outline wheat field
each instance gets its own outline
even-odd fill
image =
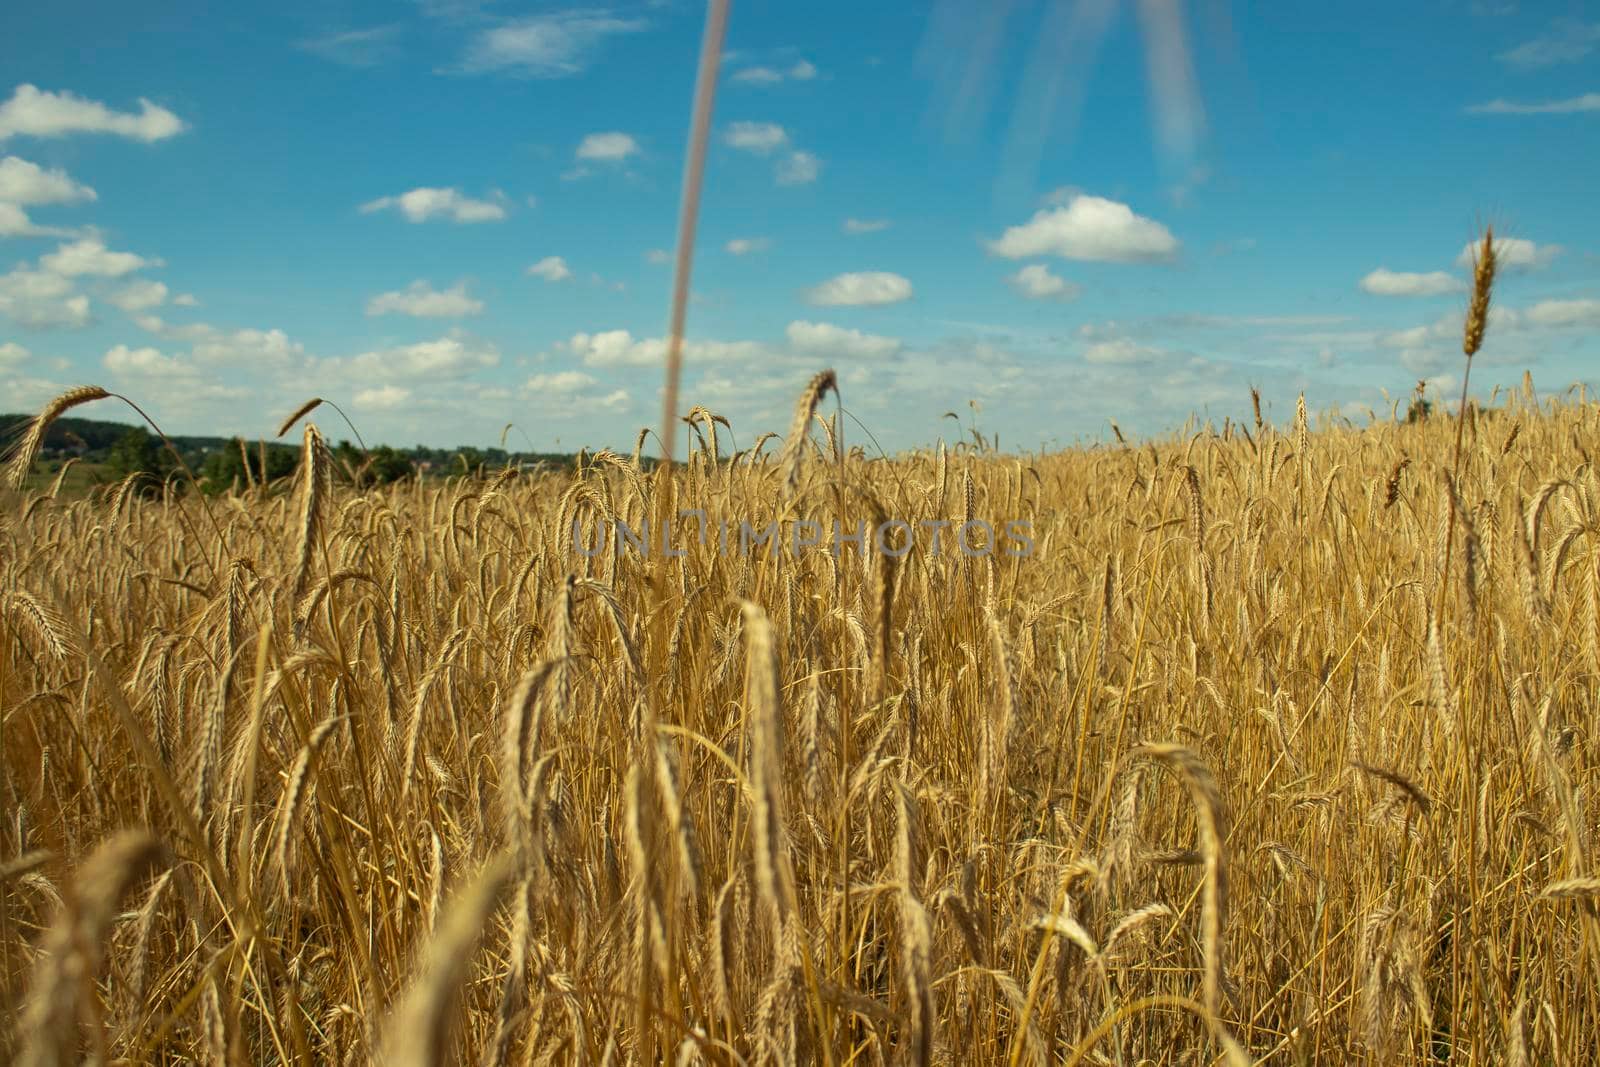
[[[1589,454],[1600,412],[1578,397],[1541,401],[1531,384],[1457,417],[1313,418],[1305,404],[1280,428],[1253,414],[1155,441],[1015,458],[972,442],[883,460],[846,441],[830,375],[818,375],[784,438],[734,452],[725,421],[699,407],[686,418],[695,448],[675,467],[601,451],[567,471],[502,471],[365,490],[345,483],[311,422],[296,477],[222,496],[13,492],[0,521],[1,651],[0,985],[7,1010],[0,1059],[21,1063],[932,1063],[1592,1063],[1600,1030],[1591,711],[1600,664],[1600,483]],[[689,509],[744,522],[1012,519],[1032,524],[1032,553],[838,550],[684,542],[678,557],[622,542],[587,556],[573,533]],[[106,395],[90,386],[44,414]]]

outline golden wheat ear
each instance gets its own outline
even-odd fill
[[[41,448],[50,425],[67,411],[83,404],[112,397],[111,393],[97,385],[86,385],[69,390],[52,399],[38,415],[28,423],[28,427],[12,456],[6,474],[6,480],[12,489],[21,489]]]

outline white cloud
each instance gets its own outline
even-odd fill
[[[801,59],[787,68],[780,68],[769,66],[754,66],[739,70],[730,76],[730,81],[741,84],[765,87],[775,85],[789,80],[798,81],[806,81],[814,79],[818,72],[816,67],[807,60]]]
[[[1074,196],[1067,205],[1039,210],[1027,224],[1008,228],[1001,237],[987,245],[992,254],[1012,259],[1050,255],[1079,260],[1115,262],[1146,262],[1172,259],[1180,243],[1162,224],[1135,214],[1128,206],[1114,201],[1080,194]]]
[[[1532,103],[1521,103],[1509,101],[1502,98],[1493,100],[1486,103],[1469,106],[1466,111],[1473,114],[1510,114],[1519,115],[1542,114],[1564,114],[1600,111],[1600,93],[1588,93],[1572,98]]]
[[[456,188],[419,187],[397,196],[387,196],[360,205],[360,212],[368,214],[392,208],[399,210],[409,222],[418,223],[442,217],[458,223],[476,223],[503,220],[508,215],[503,205],[493,200],[474,199],[464,195]]]
[[[79,97],[69,92],[55,93],[25,83],[18,86],[10,99],[0,105],[0,142],[18,134],[46,138],[76,133],[105,133],[122,136],[149,143],[179,134],[187,128],[185,123],[170,111],[141,98],[139,113],[116,112],[98,102]]]
[[[275,366],[284,367],[302,363],[306,355],[302,344],[293,341],[280,329],[263,330],[252,328],[223,331],[201,324],[195,327],[176,328],[171,335],[187,337],[204,334],[194,345],[193,353],[195,360],[213,364],[231,364],[243,367]]]
[[[761,155],[768,155],[788,143],[788,134],[782,126],[768,122],[739,121],[729,125],[724,133],[724,142],[735,149]]]
[[[172,303],[177,306],[188,307],[196,307],[200,306],[200,302],[193,294],[183,293],[172,298]]]
[[[1163,354],[1159,349],[1140,345],[1127,338],[1120,338],[1115,340],[1098,342],[1090,345],[1084,350],[1083,357],[1086,362],[1093,364],[1131,364],[1151,361]]]
[[[853,218],[847,218],[842,226],[843,232],[854,235],[877,232],[888,229],[892,224],[889,220],[865,220]]]
[[[775,180],[780,185],[810,184],[818,179],[822,162],[814,154],[804,151],[795,151],[778,164],[775,170]]]
[[[806,297],[811,304],[826,306],[857,306],[894,304],[908,299],[914,294],[911,282],[902,276],[889,272],[855,272],[841,274],[813,288]]]
[[[52,273],[65,277],[88,275],[103,277],[120,277],[147,266],[161,266],[163,261],[156,259],[146,259],[132,253],[109,251],[98,238],[84,238],[73,243],[61,245],[56,251],[42,256],[39,263]]]
[[[572,274],[564,258],[560,256],[547,256],[525,270],[528,275],[541,277],[548,282],[558,282],[570,279]]]
[[[638,154],[641,150],[637,141],[632,135],[622,132],[613,131],[587,134],[581,141],[576,151],[576,159],[609,162],[622,161],[633,155]]]
[[[13,369],[19,366],[30,357],[30,351],[16,342],[0,342],[0,368]]]
[[[386,379],[405,378],[438,380],[464,378],[477,369],[498,365],[500,352],[491,344],[468,338],[458,332],[438,339],[363,353],[346,362],[330,361],[336,368],[348,365],[353,377]]]
[[[647,262],[653,265],[664,265],[672,262],[672,254],[668,250],[662,249],[650,249],[645,254],[645,258]]]
[[[1046,264],[1030,264],[1020,269],[1016,274],[1007,277],[1007,281],[1018,293],[1030,299],[1073,300],[1081,293],[1081,287],[1051,273]]]
[[[622,34],[640,32],[648,27],[646,20],[617,17],[603,10],[572,10],[563,12],[531,16],[504,21],[479,32],[470,46],[461,69],[468,73],[503,71],[537,78],[559,78],[579,74],[591,64],[595,54],[608,38]]]
[[[193,377],[193,368],[185,365],[177,357],[165,355],[153,347],[130,348],[123,344],[119,344],[106,352],[102,364],[112,373],[123,377],[168,378]]]
[[[725,245],[725,251],[733,255],[742,256],[767,249],[770,245],[770,240],[764,238],[736,238],[728,241]]]
[[[866,359],[884,358],[895,354],[902,348],[902,342],[897,338],[863,333],[859,330],[843,328],[829,324],[796,320],[787,325],[786,335],[792,348],[797,352],[808,356],[843,357]]]
[[[418,317],[460,317],[480,314],[484,310],[485,304],[467,294],[465,281],[459,283],[444,291],[435,290],[424,280],[416,280],[402,290],[385,292],[371,298],[366,304],[366,315],[373,316],[395,313]]]
[[[376,66],[396,55],[399,51],[396,40],[402,28],[399,23],[362,29],[334,33],[299,42],[297,46],[303,50],[335,63],[354,68],[368,68]]]
[[[1600,45],[1600,23],[1585,24],[1563,19],[1552,31],[1500,54],[1496,58],[1506,65],[1524,70],[1529,70],[1582,61]]]
[[[1540,245],[1526,239],[1504,237],[1493,240],[1497,270],[1533,270],[1545,268],[1563,251],[1562,246],[1550,244]],[[1482,242],[1470,242],[1463,247],[1455,262],[1458,267],[1472,269]]]
[[[411,390],[392,385],[362,389],[355,393],[352,399],[352,404],[356,409],[366,411],[383,411],[396,409],[404,405],[411,398]]]
[[[1383,268],[1377,268],[1359,281],[1359,288],[1370,294],[1385,296],[1433,296],[1457,292],[1464,288],[1464,283],[1454,276],[1442,271],[1423,273],[1396,272]]]
[[[73,282],[50,271],[38,271],[20,266],[0,277],[0,313],[23,327],[38,329],[57,327],[76,328],[86,326],[90,321],[88,297],[74,292]]]
[[[72,179],[63,169],[47,170],[31,162],[15,156],[0,157],[0,200],[18,205],[31,205],[93,201],[98,198],[95,190]]]
[[[76,236],[73,231],[51,227],[42,227],[34,225],[26,212],[16,204],[0,201],[0,237],[59,236]]]
[[[1527,309],[1526,318],[1534,324],[1547,327],[1569,327],[1578,326],[1590,328],[1600,328],[1600,299],[1576,299],[1572,300],[1549,300],[1540,302]]]
[[[530,377],[525,384],[528,390],[539,392],[568,394],[579,391],[595,384],[596,380],[588,374],[574,370],[537,374]]]
[[[590,367],[653,366],[664,364],[667,347],[666,338],[634,338],[629,330],[612,330],[593,334],[577,333],[563,347]],[[756,342],[724,342],[705,340],[685,340],[683,350],[685,360],[692,362],[713,362],[758,360],[767,354],[766,347]]]
[[[108,302],[127,312],[136,312],[159,306],[166,301],[168,294],[168,287],[159,281],[136,279],[106,298]]]

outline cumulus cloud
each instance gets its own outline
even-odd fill
[[[653,265],[664,265],[672,262],[672,255],[667,249],[650,249],[645,254],[645,258],[647,262]]]
[[[775,167],[775,179],[778,185],[791,185],[808,184],[816,181],[820,174],[821,160],[812,153],[805,151],[793,151]]]
[[[31,329],[44,329],[56,327],[78,328],[90,323],[89,297],[75,292],[72,281],[54,272],[34,270],[20,266],[0,277],[0,313],[19,325]]]
[[[0,142],[17,135],[51,138],[77,133],[102,133],[126,137],[148,143],[177,135],[187,128],[186,124],[170,111],[140,97],[140,112],[117,112],[100,103],[70,93],[45,91],[25,82],[17,87],[10,99],[0,104]]]
[[[665,338],[635,338],[628,330],[613,330],[596,333],[577,333],[563,347],[588,367],[655,366],[663,364],[668,346]],[[724,342],[709,340],[685,340],[683,348],[684,359],[691,362],[717,362],[758,359],[767,353],[765,346],[755,342]]]
[[[576,152],[576,159],[588,161],[615,162],[624,160],[639,153],[641,149],[637,141],[632,135],[617,131],[590,133],[581,140]]]
[[[190,307],[196,307],[200,306],[199,299],[192,294],[186,293],[182,293],[172,298],[172,302],[175,306]]]
[[[1086,347],[1083,354],[1084,361],[1093,364],[1131,364],[1151,361],[1163,354],[1160,349],[1138,344],[1126,337],[1113,340],[1097,342]]]
[[[911,282],[903,276],[889,272],[853,272],[841,274],[820,284],[809,291],[807,298],[811,304],[823,306],[864,306],[892,304],[907,300],[914,294]]]
[[[503,220],[508,216],[504,206],[496,200],[475,199],[464,195],[456,188],[420,187],[396,196],[385,196],[361,205],[360,212],[368,214],[395,208],[410,222],[418,224],[438,217],[459,223],[477,223]]]
[[[366,315],[375,316],[393,313],[419,317],[460,317],[480,314],[485,306],[483,302],[469,296],[464,280],[444,291],[435,290],[424,280],[416,280],[402,290],[385,292],[371,298],[366,304]]]
[[[61,245],[56,251],[42,256],[39,263],[47,270],[63,277],[73,277],[87,275],[101,277],[120,277],[148,266],[160,266],[163,262],[158,259],[147,259],[132,253],[109,251],[98,238],[85,238],[69,244]]]
[[[842,227],[844,233],[855,235],[878,232],[888,229],[892,223],[887,220],[865,220],[853,218],[847,218]]]
[[[724,132],[724,142],[735,149],[761,155],[768,155],[788,143],[788,132],[780,125],[768,122],[739,121],[730,124]]]
[[[572,393],[593,385],[597,382],[591,375],[575,370],[535,374],[526,381],[526,387],[533,392]]]
[[[1539,245],[1529,239],[1503,237],[1494,239],[1494,249],[1498,270],[1537,270],[1548,266],[1563,250],[1562,246],[1550,244]],[[1470,269],[1474,266],[1481,242],[1468,242],[1454,261],[1458,267]]]
[[[770,240],[764,238],[736,238],[728,241],[724,247],[727,252],[733,255],[742,256],[767,249],[770,245]]]
[[[243,367],[290,366],[302,363],[306,355],[302,344],[293,341],[280,329],[263,330],[248,328],[226,331],[203,325],[173,331],[176,336],[197,336],[192,353],[196,360],[216,365],[229,364]]]
[[[1457,292],[1464,288],[1464,283],[1454,276],[1442,271],[1423,273],[1396,272],[1383,268],[1378,268],[1361,279],[1358,287],[1369,294],[1385,296],[1433,296]]]
[[[176,357],[166,355],[153,347],[130,348],[122,343],[105,352],[103,364],[107,370],[121,377],[166,378],[192,377],[194,373],[192,368],[185,365]]]
[[[1170,260],[1176,253],[1180,243],[1162,224],[1134,213],[1127,205],[1098,197],[1076,194],[1068,204],[1039,210],[1028,223],[1008,228],[1000,238],[988,244],[990,253],[1012,259],[1051,255],[1069,259],[1126,263]]]
[[[1500,54],[1496,58],[1505,65],[1522,70],[1531,70],[1580,61],[1600,47],[1600,23],[1583,23],[1571,20],[1562,20],[1550,31]]]
[[[1525,312],[1527,320],[1539,326],[1562,328],[1573,327],[1600,328],[1600,299],[1575,299],[1571,300],[1549,300],[1536,303]]]
[[[357,410],[368,411],[384,411],[396,409],[404,405],[411,398],[411,390],[406,388],[393,385],[386,385],[358,390],[352,398],[352,404]]]
[[[1007,281],[1017,293],[1030,299],[1072,300],[1081,293],[1081,287],[1053,274],[1045,264],[1030,264],[1020,269],[1016,274],[1008,276]]]
[[[792,65],[785,68],[770,66],[752,66],[735,71],[730,77],[730,81],[738,84],[765,87],[781,84],[786,81],[808,81],[817,77],[817,68],[807,60],[801,59]]]
[[[331,361],[336,369],[347,366],[354,377],[384,379],[420,379],[435,380],[464,378],[476,370],[497,365],[500,357],[497,349],[490,343],[471,339],[458,332],[438,339],[366,352],[345,362]]]
[[[17,342],[0,342],[0,368],[13,370],[27,360],[32,353]]]
[[[829,324],[796,320],[787,325],[786,335],[791,347],[798,353],[809,356],[840,357],[875,359],[891,356],[901,350],[902,342],[897,338],[868,334],[859,330],[843,328]]]
[[[558,282],[571,279],[572,273],[563,257],[559,256],[547,256],[527,268],[526,273],[531,276],[538,276],[549,282]]]
[[[480,31],[474,36],[461,67],[463,73],[502,72],[534,78],[561,78],[579,74],[588,67],[603,44],[612,37],[642,31],[650,25],[643,19],[620,17],[600,9],[579,9],[505,20]]]
[[[15,156],[0,157],[0,200],[19,205],[35,205],[97,200],[95,190],[72,179],[63,169],[44,169],[38,165]]]
[[[1466,112],[1473,114],[1531,115],[1536,114],[1567,114],[1600,111],[1600,93],[1587,93],[1576,97],[1549,101],[1527,103],[1515,102],[1501,98],[1467,107]]]
[[[24,210],[16,204],[0,201],[0,237],[59,236],[76,236],[73,231],[52,227],[41,227],[34,224]]]
[[[154,280],[137,279],[106,297],[107,302],[129,313],[143,311],[162,305],[167,299],[169,290],[165,284]]]

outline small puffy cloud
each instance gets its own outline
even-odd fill
[[[765,250],[770,246],[770,241],[766,238],[735,238],[727,242],[724,247],[729,254],[741,256]]]
[[[471,43],[461,68],[464,73],[502,72],[536,78],[560,78],[579,74],[589,66],[602,45],[611,37],[645,30],[649,24],[644,19],[623,18],[602,10],[565,11],[505,20],[478,32]]]
[[[79,97],[69,92],[54,93],[25,83],[17,87],[10,99],[0,104],[0,142],[17,135],[50,138],[77,133],[101,133],[122,136],[148,143],[177,135],[187,128],[185,123],[170,111],[141,97],[139,113],[117,112],[98,102]]]
[[[1161,350],[1146,346],[1140,345],[1127,338],[1097,342],[1090,345],[1084,350],[1083,357],[1086,362],[1093,364],[1120,365],[1148,362],[1162,355]]]
[[[193,377],[193,368],[184,364],[176,357],[166,355],[153,347],[130,348],[122,343],[107,351],[103,359],[103,365],[112,373],[122,377],[165,378]]]
[[[615,413],[627,410],[630,403],[629,393],[620,389],[603,393],[596,390],[597,380],[590,375],[576,369],[534,374],[525,382],[524,393],[533,399],[549,417],[567,417],[599,413]]]
[[[458,333],[437,339],[362,353],[347,362],[355,376],[383,379],[424,379],[433,380],[462,378],[479,369],[498,365],[500,352],[491,344],[474,340]]]
[[[74,232],[58,228],[35,226],[25,211],[18,205],[0,200],[0,237],[59,236],[74,236]]]
[[[190,307],[198,307],[200,303],[197,297],[192,294],[184,293],[173,297],[172,302],[175,306]]]
[[[528,379],[526,386],[530,391],[568,394],[582,390],[595,384],[596,380],[588,374],[574,370],[536,374]]]
[[[9,342],[0,342],[0,368],[13,369],[19,366],[30,357],[30,351],[17,343]]]
[[[1457,292],[1464,288],[1464,283],[1454,276],[1442,271],[1423,273],[1396,272],[1383,268],[1378,268],[1361,279],[1358,288],[1370,294],[1384,296],[1434,296]]]
[[[807,60],[801,59],[785,69],[771,66],[754,66],[741,69],[730,75],[730,81],[738,84],[765,87],[781,84],[786,81],[808,81],[817,77],[817,68]]]
[[[98,238],[86,238],[60,246],[56,251],[42,256],[39,263],[47,270],[63,277],[73,277],[87,275],[101,277],[120,277],[147,266],[161,266],[161,260],[144,258],[132,253],[109,251]]]
[[[196,360],[212,364],[230,364],[249,367],[294,365],[305,358],[303,345],[293,341],[280,329],[263,330],[252,328],[225,331],[201,324],[195,327],[179,328],[171,331],[172,336],[195,339],[193,354]]]
[[[791,185],[808,184],[816,181],[820,173],[821,163],[820,159],[812,153],[804,151],[793,151],[775,167],[775,179],[778,185]]]
[[[368,68],[377,66],[396,55],[399,51],[396,39],[402,28],[398,23],[375,27],[334,33],[298,42],[298,48],[329,61],[353,68]]]
[[[1549,300],[1536,303],[1525,311],[1526,319],[1535,325],[1547,327],[1575,327],[1600,328],[1600,299],[1575,299],[1571,300]]]
[[[1600,93],[1587,93],[1576,97],[1558,100],[1529,103],[1512,102],[1502,98],[1470,106],[1465,110],[1471,114],[1494,114],[1517,115],[1548,114],[1568,114],[1600,111]]]
[[[168,298],[168,287],[161,282],[142,279],[137,279],[106,297],[107,301],[122,310],[131,313],[142,311],[162,305]]]
[[[645,254],[645,258],[647,262],[653,265],[664,265],[672,262],[672,253],[665,249],[650,249]]]
[[[587,134],[581,141],[576,151],[576,158],[584,161],[619,162],[639,153],[641,149],[636,139],[632,135],[622,132],[612,131]]]
[[[549,282],[558,282],[567,280],[572,277],[572,273],[563,257],[559,256],[548,256],[528,267],[526,271],[527,275],[540,277]]]
[[[1550,244],[1539,245],[1529,239],[1504,237],[1493,240],[1497,270],[1535,270],[1545,268],[1563,251],[1562,246]],[[1481,242],[1470,242],[1465,245],[1455,261],[1458,267],[1469,269],[1474,267]]]
[[[0,157],[0,201],[18,205],[31,205],[93,201],[98,198],[95,190],[72,179],[64,170],[43,168],[31,162],[15,156]]]
[[[891,304],[905,301],[913,295],[912,283],[903,276],[889,272],[853,272],[841,274],[820,284],[809,291],[807,298],[810,303],[821,306],[866,306]]]
[[[1079,194],[1073,196],[1068,204],[1040,210],[1025,224],[1008,228],[1002,236],[988,245],[990,253],[1012,259],[1049,255],[1078,260],[1131,263],[1170,260],[1179,249],[1179,242],[1162,224],[1134,213],[1127,205],[1106,199]]]
[[[891,222],[887,220],[867,220],[852,218],[847,218],[842,226],[843,233],[855,235],[879,232],[887,229],[891,226]]]
[[[1020,269],[1016,274],[1008,276],[1007,281],[1017,293],[1029,299],[1072,300],[1081,293],[1081,287],[1053,274],[1045,264],[1030,264]]]
[[[768,122],[739,121],[729,125],[724,133],[724,142],[735,149],[761,155],[768,155],[788,143],[788,134],[782,126]]]
[[[72,281],[54,272],[18,267],[0,277],[0,314],[25,328],[44,329],[55,327],[78,328],[90,324],[89,297],[75,292]]]
[[[355,393],[352,399],[353,407],[363,411],[384,411],[396,409],[404,405],[411,398],[411,389],[392,385],[382,386],[363,389]]]
[[[843,328],[829,324],[796,320],[787,325],[786,335],[791,346],[796,352],[809,356],[844,357],[867,359],[883,358],[897,354],[903,343],[897,338],[868,334],[858,330]]]
[[[475,199],[464,195],[456,188],[419,187],[397,196],[382,197],[359,206],[362,213],[369,214],[389,209],[397,209],[409,222],[420,223],[439,218],[461,223],[477,223],[504,220],[508,215],[502,204],[494,200]]]
[[[1496,58],[1505,65],[1522,70],[1532,70],[1582,61],[1600,46],[1600,23],[1587,24],[1564,19],[1547,33],[1499,54]]]
[[[588,367],[656,366],[664,363],[668,346],[665,338],[635,338],[628,330],[613,330],[596,333],[577,333],[563,347]],[[684,358],[691,362],[716,362],[757,360],[768,354],[765,347],[755,342],[725,342],[705,340],[685,340],[683,347]]]
[[[459,283],[444,291],[434,290],[424,279],[413,282],[402,290],[385,292],[371,298],[366,304],[366,315],[375,316],[393,313],[419,317],[460,317],[480,314],[484,310],[485,304],[467,294],[465,281]]]

